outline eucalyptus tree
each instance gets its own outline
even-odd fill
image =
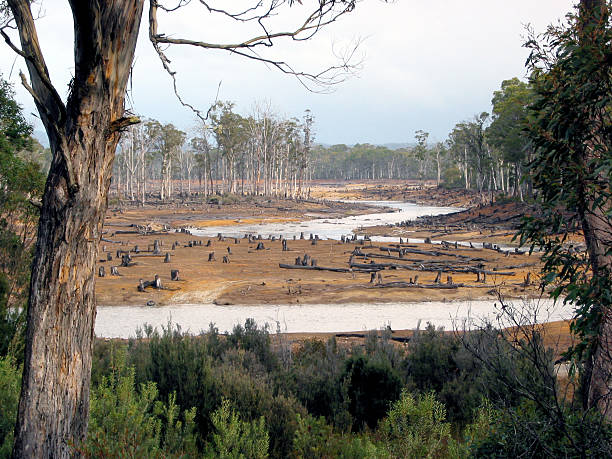
[[[413,150],[414,159],[415,159],[418,165],[418,170],[419,180],[423,181],[425,177],[425,173],[428,156],[428,147],[427,142],[429,135],[429,133],[422,130],[417,130],[415,133],[415,139],[417,143]]]
[[[210,112],[212,130],[218,147],[222,153],[223,157],[223,166],[224,188],[226,192],[235,193],[237,184],[236,181],[236,167],[237,161],[246,148],[247,137],[246,124],[245,119],[239,114],[234,112],[234,104],[231,102],[217,102]]]
[[[492,100],[492,121],[486,132],[487,141],[502,154],[499,163],[498,173],[501,177],[501,182],[510,179],[511,171],[507,169],[511,167],[514,180],[514,191],[521,192],[520,180],[523,175],[524,167],[532,159],[533,143],[527,134],[528,122],[528,107],[533,101],[533,93],[529,84],[521,81],[516,77],[502,82],[500,90],[494,92]],[[531,183],[529,176],[525,176],[527,183]],[[507,190],[509,186],[502,187]]]
[[[160,199],[163,201],[171,197],[172,193],[172,170],[173,161],[177,159],[179,153],[182,149],[186,138],[186,134],[171,124],[167,124],[163,125],[157,121],[149,121],[147,125],[151,143],[151,153],[160,160]]]
[[[208,132],[204,129],[200,136],[196,136],[190,140],[190,147],[194,157],[194,165],[199,184],[199,188],[200,192],[203,192],[204,196],[208,196],[212,187],[212,179],[211,160],[210,156],[211,148],[208,138]]]
[[[17,423],[14,453],[16,457],[50,456],[60,458],[79,453],[69,448],[84,441],[87,430],[93,330],[95,317],[94,268],[106,208],[114,155],[122,129],[139,121],[124,111],[125,93],[132,66],[145,0],[119,0],[96,2],[70,0],[69,4],[74,21],[74,73],[65,102],[50,78],[29,0],[7,0],[1,3],[0,31],[8,47],[25,60],[30,80],[24,74],[21,81],[33,98],[48,136],[53,157],[44,194],[31,282],[23,382]],[[167,46],[189,46],[228,52],[263,62],[285,73],[295,75],[305,83],[320,82],[331,84],[340,81],[349,65],[345,61],[322,72],[312,73],[297,71],[289,64],[265,53],[279,39],[305,40],[343,15],[354,10],[356,1],[322,0],[311,6],[291,0],[274,0],[255,2],[246,10],[234,12],[203,1],[198,4],[183,1],[166,5],[163,0],[149,0],[149,38],[176,90],[176,76],[165,53]],[[240,24],[251,23],[260,28],[255,37],[223,43],[183,38],[174,33],[159,32],[158,15],[178,14],[186,8],[198,8],[189,14],[201,14],[215,22],[234,21]],[[298,25],[278,31],[274,18],[298,19]]]
[[[612,195],[610,179],[612,175],[612,86],[610,52],[612,47],[611,2],[603,0],[580,0],[577,14],[568,15],[568,24],[549,28],[542,42],[533,37],[528,42],[531,52],[529,63],[535,102],[529,108],[529,136],[536,150],[531,170],[543,215],[534,215],[522,229],[523,240],[542,250],[545,263],[543,281],[554,286],[553,296],[575,304],[576,314],[571,326],[579,341],[570,350],[569,355],[577,360],[583,370],[582,398],[586,408],[599,410],[609,421],[612,416]],[[581,228],[587,253],[576,252],[574,244],[568,244],[567,238],[577,227]]]

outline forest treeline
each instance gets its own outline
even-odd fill
[[[232,102],[218,102],[211,109],[207,123],[201,123],[192,137],[173,125],[147,120],[126,130],[117,153],[113,176],[113,188],[122,199],[144,203],[150,196],[163,201],[175,196],[189,196],[196,193],[206,196],[225,193],[262,195],[295,198],[309,196],[310,180],[379,180],[388,179],[435,180],[438,185],[511,195],[522,199],[533,192],[529,179],[521,182],[526,163],[532,159],[533,148],[524,130],[527,123],[527,106],[534,101],[530,84],[514,78],[503,82],[500,89],[493,94],[491,114],[484,112],[457,124],[444,142],[429,142],[429,133],[422,130],[416,131],[414,147],[395,149],[367,144],[322,146],[315,143],[314,116],[308,109],[302,119],[281,117],[265,104],[257,105],[249,116],[238,114]]]

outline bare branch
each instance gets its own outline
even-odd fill
[[[216,43],[183,38],[170,37],[158,31],[158,9],[168,12],[175,11],[191,2],[187,0],[179,0],[178,4],[171,8],[162,6],[159,0],[150,0],[149,17],[149,38],[165,69],[172,79],[174,91],[180,103],[191,110],[202,120],[206,120],[208,116],[204,117],[200,111],[183,100],[178,91],[176,73],[170,66],[171,62],[161,45],[185,45],[200,48],[222,50],[270,65],[283,73],[294,76],[308,90],[314,92],[325,92],[330,87],[344,81],[346,76],[352,74],[358,69],[360,62],[356,64],[352,62],[360,42],[356,42],[355,46],[342,56],[336,56],[341,62],[316,73],[311,73],[297,70],[287,62],[263,56],[255,51],[256,48],[271,47],[279,39],[289,39],[293,41],[304,41],[310,39],[323,27],[333,23],[342,16],[354,10],[356,0],[319,0],[303,21],[295,29],[277,32],[270,31],[265,22],[276,15],[282,6],[289,8],[295,5],[294,0],[258,0],[254,6],[236,13],[213,7],[209,1],[200,0],[200,4],[204,6],[209,13],[217,13],[239,22],[257,21],[262,33],[246,40],[234,43]],[[303,1],[297,1],[301,6]]]

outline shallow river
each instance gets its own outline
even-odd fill
[[[146,323],[159,329],[170,321],[181,326],[183,330],[195,333],[208,329],[211,322],[217,326],[220,332],[231,331],[235,324],[244,324],[246,319],[253,318],[259,326],[267,323],[273,333],[279,327],[282,332],[339,332],[373,330],[389,325],[393,329],[412,329],[425,326],[427,322],[450,329],[473,328],[481,324],[484,317],[495,322],[501,310],[493,301],[468,301],[462,302],[393,303],[362,304],[258,305],[245,305],[223,306],[210,304],[157,307],[140,307],[132,306],[98,307],[95,331],[97,336],[126,338],[135,335],[135,329]],[[571,317],[570,306],[555,305],[549,300],[539,300],[537,317],[539,322],[567,319]],[[531,301],[527,306],[520,300],[513,304],[524,311],[531,311],[537,303]]]
[[[340,239],[342,235],[352,235],[353,231],[362,227],[392,224],[408,220],[413,220],[420,216],[429,215],[438,215],[456,212],[463,209],[452,207],[445,207],[423,206],[415,204],[395,201],[359,201],[360,203],[386,207],[393,209],[389,212],[369,214],[339,218],[317,218],[301,222],[250,224],[240,224],[232,226],[220,226],[200,228],[195,228],[191,230],[193,234],[201,236],[215,236],[219,233],[229,237],[241,237],[247,234],[261,235],[263,237],[282,235],[287,238],[299,237],[302,232],[307,239],[310,233],[319,235],[321,239]],[[397,242],[399,238],[375,237],[372,240],[381,241]],[[414,242],[423,242],[415,239]],[[306,213],[304,217],[310,217]]]
[[[464,302],[349,304],[277,305],[249,305],[221,306],[209,304],[150,307],[128,306],[98,307],[95,331],[98,337],[132,337],[136,329],[146,323],[159,328],[170,320],[193,333],[208,329],[210,322],[216,324],[220,331],[229,331],[237,324],[243,324],[247,318],[254,318],[258,324],[269,323],[271,331],[276,331],[278,326],[282,332],[334,332],[370,330],[389,325],[396,329],[416,328],[420,322],[423,326],[428,322],[449,329],[462,326],[467,319],[471,328],[484,318],[494,319],[499,310],[492,301],[469,301]],[[307,239],[310,233],[316,234],[323,239],[339,239],[343,235],[351,235],[353,230],[368,226],[392,224],[413,219],[423,215],[437,215],[455,212],[461,209],[449,207],[420,206],[415,204],[385,201],[365,201],[369,204],[390,207],[395,211],[334,219],[316,219],[303,222],[276,224],[245,225],[210,227],[191,230],[197,236],[215,236],[219,233],[231,237],[241,237],[245,234],[259,234],[263,237],[282,235],[286,238],[299,237],[302,231]],[[541,301],[538,321],[549,321],[571,318],[570,306],[552,306],[551,301]],[[397,242],[399,238],[377,237],[373,240]],[[413,243],[421,243],[422,239],[407,239]]]

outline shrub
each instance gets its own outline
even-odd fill
[[[268,457],[269,436],[265,429],[265,422],[263,417],[253,421],[242,421],[236,412],[232,409],[228,400],[224,399],[220,407],[210,416],[215,430],[207,450],[207,456],[222,459],[258,459]]]
[[[366,425],[373,429],[380,419],[384,417],[391,402],[398,399],[402,384],[397,372],[388,365],[373,362],[364,356],[354,356],[346,361],[344,375],[346,381],[349,400],[349,410],[353,418],[353,430],[360,430]]]
[[[158,394],[156,384],[152,382],[144,383],[136,391],[134,368],[125,365],[125,352],[118,352],[116,360],[112,363],[116,365],[110,375],[102,377],[100,385],[92,390],[88,439],[84,445],[75,445],[82,453],[94,457],[146,457],[157,458],[177,457],[196,454],[194,430],[195,408],[184,413],[184,423],[179,420],[179,408],[174,395],[170,396],[167,405],[157,400]]]
[[[382,438],[385,446],[393,458],[459,457],[458,447],[451,436],[451,425],[446,420],[446,410],[443,404],[436,400],[433,393],[415,396],[403,390],[400,399],[393,403],[389,412],[388,417],[384,419],[379,427],[379,434]]]
[[[9,458],[12,453],[14,428],[16,420],[20,392],[22,371],[20,366],[16,365],[13,358],[9,356],[0,357],[0,458]]]
[[[347,435],[341,435],[334,433],[333,427],[327,424],[324,417],[307,416],[298,418],[298,428],[295,435],[293,455],[297,458],[303,459],[336,458],[366,458],[371,459],[388,457],[386,451],[377,447],[367,436]]]

